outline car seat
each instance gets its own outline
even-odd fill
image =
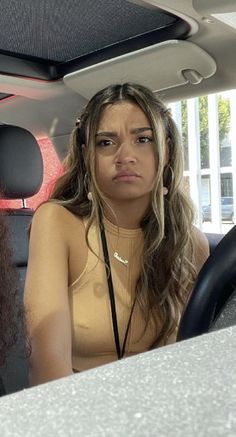
[[[211,254],[222,239],[223,239],[224,235],[225,234],[213,233],[206,233],[206,232],[204,233],[207,238],[209,245],[210,254]]]
[[[12,250],[13,260],[18,272],[18,285],[19,298],[23,301],[23,293],[28,257],[28,231],[32,218],[33,210],[25,206],[25,199],[36,194],[41,187],[43,176],[43,162],[41,152],[38,143],[32,134],[28,131],[20,127],[9,125],[0,125],[0,190],[1,196],[5,199],[22,199],[22,207],[18,209],[14,208],[5,210],[6,220],[9,226],[10,246]],[[28,372],[26,355],[24,349],[24,344],[22,338],[10,351],[6,363],[0,370],[0,374],[6,394],[17,391],[28,386]]]
[[[236,324],[236,231],[236,226],[234,226],[223,238],[216,247],[207,260],[199,273],[198,277],[191,295],[181,319],[177,336],[177,341],[183,340],[192,337],[209,332],[209,331],[226,327]]]

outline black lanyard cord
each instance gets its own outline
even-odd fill
[[[132,316],[135,304],[135,299],[134,301],[131,310],[126,330],[123,344],[121,350],[120,342],[118,325],[117,320],[117,315],[116,308],[114,291],[112,277],[110,262],[107,245],[104,227],[101,223],[100,234],[101,232],[101,238],[103,250],[104,259],[106,266],[106,271],[110,302],[111,311],[113,327],[114,336],[117,354],[118,360],[124,357],[126,344]]]

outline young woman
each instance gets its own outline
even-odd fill
[[[26,305],[29,316],[28,323],[32,345],[30,378],[32,385],[87,369],[163,345],[174,342],[180,317],[198,272],[208,256],[208,244],[205,237],[193,224],[194,215],[187,192],[183,188],[183,162],[182,149],[178,132],[170,113],[149,89],[139,85],[127,83],[110,86],[97,93],[86,106],[75,128],[63,176],[58,180],[49,202],[42,205],[35,213],[31,230],[29,262],[26,284]]]

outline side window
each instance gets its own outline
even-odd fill
[[[37,139],[40,148],[42,153],[44,168],[43,182],[41,188],[37,194],[30,198],[26,199],[26,206],[29,208],[36,209],[38,205],[47,199],[53,184],[60,174],[62,174],[62,165],[57,155],[52,143],[47,137],[43,139]],[[21,199],[17,200],[4,200],[0,199],[0,208],[6,209],[7,208],[22,208],[22,203]]]
[[[178,126],[182,136],[185,159],[185,169],[184,174],[186,187],[189,191],[197,210],[197,215],[196,224],[205,232],[227,233],[233,227],[236,220],[236,153],[235,149],[236,135],[236,90],[229,91],[176,102],[170,104],[173,116]]]

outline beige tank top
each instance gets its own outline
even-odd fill
[[[74,370],[81,371],[116,360],[117,358],[113,329],[108,288],[105,267],[103,261],[103,254],[100,236],[97,226],[93,223],[88,234],[90,244],[95,254],[88,250],[87,262],[83,272],[69,288],[69,295],[72,318],[72,362]],[[121,346],[122,346],[134,298],[136,282],[140,271],[140,260],[143,247],[143,236],[141,228],[129,230],[122,228],[118,228],[106,219],[104,223],[110,260],[115,298],[118,326]],[[157,335],[154,324],[151,320],[146,327],[142,314],[137,304],[135,304],[125,350],[126,357],[149,349]],[[128,260],[128,265],[124,264],[114,257],[114,251],[124,260]]]

